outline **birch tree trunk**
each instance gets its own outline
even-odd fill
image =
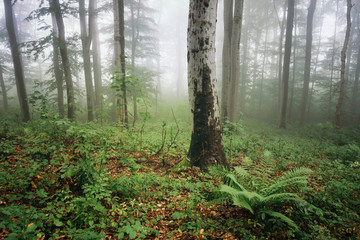
[[[190,0],[188,27],[188,35],[187,39],[188,43],[187,50],[188,72],[189,102],[190,102],[193,126],[189,151],[188,156],[192,165],[197,166],[206,171],[210,165],[219,164],[228,167],[222,142],[222,132],[216,87],[215,41],[217,6],[217,0]]]
[[[65,79],[66,84],[67,98],[68,117],[71,121],[75,119],[75,102],[73,82],[71,72],[69,59],[68,54],[67,45],[65,37],[65,31],[59,0],[53,0],[51,5],[53,6],[57,25],[59,33],[59,41],[60,51]]]
[[[30,120],[30,115],[29,108],[27,100],[27,95],[26,91],[25,80],[22,61],[18,43],[17,39],[16,28],[14,20],[14,15],[12,5],[12,0],[4,0],[5,15],[6,21],[6,26],[8,34],[12,57],[14,67],[16,84],[18,97],[21,111],[22,120],[26,122]]]
[[[54,13],[52,11],[51,15],[52,21],[53,31],[52,36],[53,34],[53,59],[52,59],[54,67],[54,72],[57,89],[57,100],[59,115],[61,119],[64,118],[65,114],[64,103],[63,82],[63,76],[62,72],[60,68],[59,51],[59,41],[58,36],[59,38],[58,30]]]
[[[286,129],[286,111],[287,109],[288,91],[289,72],[290,62],[291,51],[292,37],[293,24],[294,14],[295,4],[295,0],[288,0],[288,12],[287,16],[286,37],[285,44],[284,61],[283,66],[282,87],[281,107],[280,116],[280,121],[279,128],[284,129]]]
[[[345,38],[343,47],[341,53],[341,67],[340,86],[339,97],[338,102],[336,106],[335,119],[335,127],[337,130],[340,129],[341,125],[341,113],[343,102],[345,95],[345,73],[346,57],[346,53],[350,36],[351,22],[351,11],[352,5],[351,0],[347,0],[347,25]]]
[[[317,0],[311,0],[310,5],[308,9],[307,21],[306,36],[305,59],[304,76],[302,99],[300,113],[300,126],[303,126],[305,119],[305,115],[306,107],[307,107],[310,78],[310,74],[311,68],[310,69],[311,61],[312,39],[313,39],[312,35],[313,25],[313,18],[316,6],[316,4]]]
[[[3,100],[3,105],[5,113],[6,112],[8,112],[8,108],[7,93],[5,85],[5,82],[3,76],[3,69],[1,63],[0,66],[0,83]]]
[[[86,15],[85,0],[79,0],[79,8],[80,24],[81,36],[82,48],[84,68],[85,82],[86,87],[87,103],[88,121],[94,121],[94,93],[92,75],[91,67],[90,52],[90,48],[92,37],[92,14],[93,13],[89,12],[89,19],[87,24],[86,19]],[[93,0],[89,0],[89,5],[90,5],[89,9],[93,8],[92,3],[93,5]]]

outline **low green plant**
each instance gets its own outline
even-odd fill
[[[300,193],[309,190],[307,186],[308,175],[313,171],[307,168],[298,168],[285,172],[278,176],[274,173],[275,163],[270,152],[265,152],[264,157],[261,161],[257,163],[245,157],[243,166],[235,168],[235,172],[228,172],[227,170],[219,168],[211,168],[210,172],[222,177],[223,182],[217,191],[220,192],[215,202],[231,201],[235,205],[247,209],[258,219],[265,221],[267,217],[271,219],[277,218],[293,228],[298,228],[294,221],[282,213],[276,210],[281,208],[281,207],[299,203],[305,201],[300,198]]]

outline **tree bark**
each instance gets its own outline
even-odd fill
[[[351,0],[347,0],[347,25],[345,38],[343,47],[341,53],[341,67],[340,86],[339,97],[338,102],[336,106],[335,119],[335,127],[337,130],[340,129],[341,125],[341,113],[343,102],[345,95],[345,81],[346,53],[350,36],[351,24],[351,11],[352,5]]]
[[[59,0],[52,0],[52,7],[53,7],[57,25],[59,32],[60,52],[62,60],[63,69],[65,77],[67,95],[68,113],[68,118],[71,120],[75,120],[75,102],[73,82],[71,72],[69,59],[68,54],[67,45],[65,37],[65,31]]]
[[[188,156],[192,165],[197,166],[206,171],[210,165],[219,164],[228,167],[222,142],[222,132],[216,87],[215,40],[217,5],[217,0],[190,0],[188,28],[188,35],[187,39],[188,43],[187,51],[189,98],[190,102],[193,126],[189,151]]]
[[[100,47],[99,34],[97,16],[98,15],[97,10],[97,0],[92,0],[93,2],[92,8],[93,7],[94,8],[89,11],[93,11],[92,18],[93,16],[92,33],[92,47],[93,69],[94,77],[95,93],[95,112],[97,117],[101,116],[103,108],[102,97],[102,78],[101,57],[101,52]]]
[[[8,112],[8,108],[7,93],[5,85],[5,82],[3,76],[3,68],[1,64],[0,65],[0,83],[3,100],[3,105],[5,113],[6,112]]]
[[[4,0],[4,4],[6,21],[6,26],[8,34],[11,51],[13,62],[15,74],[16,83],[17,91],[21,112],[22,120],[26,122],[30,120],[30,115],[29,108],[27,100],[27,95],[26,90],[24,73],[20,50],[19,51],[19,46],[17,41],[16,28],[14,20],[14,15],[11,0]]]
[[[87,103],[88,121],[94,121],[94,92],[92,74],[91,67],[90,52],[90,48],[92,37],[93,22],[92,18],[93,12],[89,11],[89,16],[88,25],[86,22],[86,15],[85,0],[79,0],[79,8],[80,24],[81,36],[82,48],[84,68],[85,82],[86,87]],[[89,0],[89,10],[93,9],[93,0]]]
[[[222,98],[221,105],[221,118],[223,123],[229,118],[229,102],[231,74],[231,43],[233,16],[233,0],[224,1],[224,15],[223,13],[224,21],[224,37],[222,53],[222,90],[221,94]]]
[[[125,63],[126,65],[125,56],[125,45],[124,20],[124,2],[123,0],[119,0],[118,4],[119,4],[118,8],[119,12],[119,22],[120,42],[120,50],[121,70],[122,75],[121,78],[121,87],[123,100],[124,120],[125,125],[128,126],[128,118],[127,101],[127,97],[126,76],[126,68]]]
[[[310,75],[311,67],[310,69],[311,61],[312,39],[313,39],[312,35],[313,25],[313,18],[316,6],[316,4],[317,0],[311,0],[310,5],[308,9],[307,21],[306,36],[305,59],[304,76],[303,89],[302,96],[302,100],[300,112],[300,126],[303,126],[305,119],[305,111],[307,106],[309,87],[310,79]]]
[[[59,52],[59,47],[58,30],[54,13],[52,11],[51,15],[52,19],[53,33],[52,32],[53,38],[53,58],[54,72],[57,89],[57,95],[58,95],[57,99],[59,115],[61,119],[64,118],[65,114],[64,103],[63,82],[63,76],[62,71],[60,67]]]
[[[353,122],[354,123],[356,123],[357,107],[357,99],[359,85],[360,67],[360,43],[358,40],[358,46],[357,61],[355,73],[355,78],[354,83],[352,96],[351,101],[351,111]]]
[[[279,128],[284,129],[286,129],[286,111],[287,109],[288,91],[289,71],[291,51],[292,37],[293,24],[295,0],[288,0],[288,10],[287,19],[286,34],[285,47],[284,60],[283,69],[282,86],[282,90],[280,120]]]
[[[237,118],[238,94],[239,85],[240,71],[240,48],[241,32],[243,13],[243,8],[244,0],[236,0],[235,2],[233,22],[232,26],[231,47],[231,74],[229,107],[229,120],[232,122],[236,122]]]

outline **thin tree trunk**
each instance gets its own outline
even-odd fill
[[[244,34],[242,34],[243,36],[243,55],[241,69],[240,74],[241,72],[241,79],[240,77],[241,82],[240,93],[239,104],[239,108],[243,114],[245,112],[246,98],[246,87],[247,82],[248,61],[247,56],[248,58],[248,43],[249,35],[248,37],[249,27],[249,23],[248,25],[249,19],[249,14],[245,14]]]
[[[93,16],[92,35],[92,47],[93,69],[94,76],[95,94],[95,109],[96,115],[97,117],[101,116],[103,108],[102,93],[102,77],[101,58],[101,54],[99,36],[98,23],[97,18],[98,20],[97,14],[98,16],[97,9],[97,0],[93,0],[93,8],[95,9],[89,9],[95,13],[91,16]]]
[[[292,36],[293,24],[295,0],[288,0],[288,10],[287,19],[286,36],[285,45],[284,62],[283,66],[282,89],[282,96],[280,117],[280,121],[279,128],[284,129],[286,129],[286,112],[287,108],[288,92],[289,70],[290,62],[291,50]]]
[[[331,68],[330,79],[329,94],[328,111],[328,115],[329,121],[332,117],[332,103],[333,85],[334,72],[335,56],[335,51],[337,32],[337,22],[339,7],[339,0],[337,0],[336,14],[335,18],[334,29],[334,34],[332,48]]]
[[[54,13],[52,11],[51,15],[52,19],[53,33],[53,58],[54,72],[57,89],[57,99],[59,115],[61,119],[64,118],[65,114],[64,103],[63,82],[63,76],[62,71],[60,67],[59,51],[59,47],[58,30]]]
[[[357,99],[359,85],[360,67],[360,43],[358,40],[358,46],[357,61],[355,73],[355,78],[354,83],[352,96],[351,101],[351,110],[353,121],[353,123],[356,123],[357,107],[356,109],[357,103]]]
[[[302,99],[301,107],[300,112],[300,126],[304,126],[305,116],[305,111],[307,106],[309,87],[310,78],[311,66],[310,68],[311,62],[312,40],[313,39],[312,35],[313,25],[313,18],[316,6],[316,4],[317,0],[311,0],[310,5],[308,9],[307,23],[306,38],[305,57],[304,78],[303,86]]]
[[[351,0],[347,0],[347,25],[345,38],[343,48],[341,52],[341,71],[340,86],[339,97],[338,102],[336,106],[335,119],[335,126],[337,130],[340,129],[341,125],[341,113],[343,102],[345,95],[345,71],[346,53],[349,40],[350,36],[351,24],[351,11],[352,5]]]
[[[229,120],[232,122],[236,122],[237,118],[237,110],[239,82],[240,66],[240,48],[241,32],[243,13],[243,8],[244,0],[236,0],[235,3],[233,21],[232,25],[231,48],[231,76],[230,91],[229,108],[230,106],[229,113]]]
[[[0,65],[0,83],[3,100],[3,105],[5,113],[6,112],[8,112],[8,108],[7,93],[5,85],[5,82],[3,76],[3,68],[1,64]]]
[[[126,65],[125,56],[125,44],[124,23],[124,0],[120,0],[118,1],[119,5],[118,7],[119,13],[119,22],[120,42],[120,49],[121,69],[122,76],[121,79],[121,86],[123,101],[124,117],[124,121],[126,128],[128,125],[128,119],[127,100],[127,96],[126,75],[126,68],[125,63]]]
[[[323,10],[320,17],[321,18],[321,22],[320,27],[318,41],[318,46],[316,51],[316,55],[315,64],[313,75],[316,77],[317,76],[317,72],[319,60],[320,51],[322,35],[323,21],[323,17],[322,19],[323,13],[324,10]],[[310,120],[310,113],[312,101],[312,98],[314,89],[315,81],[316,81],[313,76],[312,81],[312,83],[309,96],[309,102],[307,112],[307,118],[309,122]]]
[[[65,31],[59,0],[52,0],[52,4],[54,8],[54,12],[56,19],[57,25],[59,32],[60,50],[65,78],[67,95],[68,113],[68,117],[71,121],[75,119],[75,105],[74,90],[72,77],[71,72],[69,59],[68,54],[67,45],[65,37]]]
[[[13,62],[15,74],[16,83],[17,91],[21,112],[22,120],[26,122],[30,120],[30,115],[29,108],[27,100],[27,95],[26,90],[24,73],[20,50],[19,51],[19,46],[17,41],[16,28],[14,20],[14,15],[11,0],[4,0],[5,13],[6,17],[6,26],[8,34],[11,51]]]
[[[221,114],[221,118],[223,122],[229,119],[229,98],[230,92],[231,70],[231,42],[233,18],[233,0],[224,1],[224,15],[223,13],[224,21],[224,37],[222,55],[222,89]]]
[[[278,19],[280,28],[279,45],[279,54],[278,73],[278,110],[279,114],[281,110],[282,98],[282,80],[283,58],[283,42],[285,29],[286,9],[287,3],[288,1],[286,0],[284,4],[284,8],[282,21],[280,23],[277,12],[276,15]],[[274,8],[276,12],[277,10],[276,11],[275,1],[274,3]]]
[[[197,166],[206,171],[210,165],[219,164],[228,167],[222,142],[222,132],[216,87],[215,45],[216,20],[217,6],[217,0],[205,1],[190,0],[187,45],[188,75],[189,97],[190,102],[193,126],[189,151],[188,156],[192,165]]]
[[[92,14],[90,10],[89,15],[89,20],[87,25],[86,21],[86,17],[85,0],[79,0],[79,6],[80,24],[81,36],[82,48],[84,68],[85,80],[87,100],[87,105],[88,121],[94,121],[94,93],[92,75],[91,67],[90,52],[90,48],[92,37],[92,31],[93,27],[92,18]],[[91,0],[89,2],[89,9],[93,9],[93,1]]]
[[[259,93],[259,104],[258,109],[259,113],[261,113],[263,98],[263,86],[265,78],[264,76],[265,74],[265,66],[267,54],[268,42],[268,22],[266,22],[266,24],[265,29],[266,27],[265,36],[265,42],[263,58],[262,64],[261,77]],[[267,9],[266,14],[267,19],[269,15],[269,11]]]
[[[290,122],[292,118],[293,107],[294,99],[296,75],[296,60],[297,42],[297,22],[296,11],[295,13],[294,28],[293,47],[293,61],[292,74],[291,89],[290,94],[290,98],[288,110],[288,121]]]

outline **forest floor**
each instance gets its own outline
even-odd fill
[[[58,119],[44,119],[22,124],[2,118],[0,133],[0,239],[291,239],[360,239],[360,233],[360,165],[360,129],[348,129],[336,134],[328,124],[310,126],[301,133],[296,128],[281,132],[270,125],[247,120],[224,127],[224,143],[228,159],[233,169],[251,162],[253,167],[248,169],[252,180],[247,186],[249,191],[260,193],[263,186],[268,186],[270,182],[280,182],[285,172],[305,167],[313,172],[307,178],[307,189],[297,191],[291,187],[286,190],[298,195],[302,202],[295,204],[285,201],[269,206],[262,206],[258,212],[268,209],[284,215],[296,224],[295,226],[277,215],[253,214],[230,199],[223,201],[216,201],[222,194],[218,190],[220,184],[226,184],[225,179],[215,174],[216,170],[205,173],[190,166],[186,158],[186,151],[189,142],[190,130],[186,120],[167,123],[144,122],[135,128],[129,129],[96,123],[78,124]]]

